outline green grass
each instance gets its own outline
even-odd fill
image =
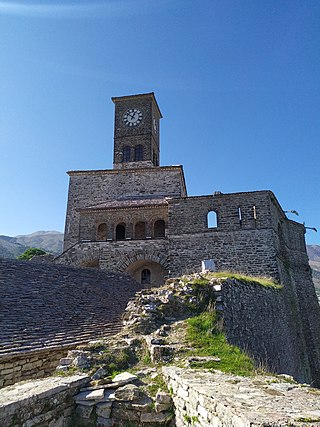
[[[257,369],[250,357],[237,347],[229,344],[226,339],[225,335],[221,332],[217,321],[215,311],[210,312],[205,312],[195,317],[188,319],[187,335],[187,339],[194,348],[194,353],[198,356],[214,356],[220,358],[220,362],[211,361],[195,363],[190,366],[195,367],[210,369],[217,369],[225,372],[243,376],[251,376],[257,374]]]
[[[249,276],[238,273],[236,273],[223,271],[221,272],[208,273],[206,277],[211,278],[227,278],[234,279],[248,283],[256,283],[264,287],[270,287],[276,289],[282,289],[283,287],[284,286],[280,285],[270,278]]]

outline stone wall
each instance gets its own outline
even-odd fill
[[[17,382],[32,378],[42,378],[46,376],[52,375],[59,363],[60,359],[66,355],[69,348],[73,348],[74,345],[70,346],[63,346],[43,350],[22,352],[22,354],[11,354],[0,357],[0,388],[13,384]]]
[[[268,377],[249,378],[230,376],[217,371],[213,373],[196,370],[178,368],[174,366],[162,368],[169,388],[171,389],[175,406],[175,423],[176,427],[192,426],[197,427],[213,427],[272,426],[276,427],[309,425],[313,427],[320,426],[320,406],[317,392],[307,388],[302,388],[296,384],[291,384],[284,379]]]
[[[88,377],[85,375],[75,375],[68,377],[51,377],[30,382],[20,383],[2,390],[0,394],[0,425],[3,427],[30,427],[34,426],[41,427],[69,427],[73,425],[72,420],[72,416],[74,408],[74,402],[73,397],[79,390],[82,386],[88,382]]]
[[[112,170],[86,171],[75,171],[69,172],[70,178],[66,221],[64,243],[64,251],[79,241],[79,209],[122,197],[154,195],[171,197],[174,196],[186,196],[186,190],[182,167],[180,166],[172,166],[168,167],[163,167],[140,169]]]

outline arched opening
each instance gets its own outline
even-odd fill
[[[207,216],[207,227],[212,229],[213,228],[217,228],[218,224],[218,222],[217,213],[214,211],[210,211]]]
[[[154,224],[154,238],[161,238],[165,237],[165,221],[163,220],[157,220]]]
[[[146,235],[146,226],[145,222],[138,222],[135,226],[135,239],[145,239]]]
[[[97,229],[97,240],[100,241],[105,241],[107,238],[107,227],[106,223],[100,223]]]
[[[116,240],[125,240],[126,228],[124,223],[121,223],[116,226]]]
[[[169,274],[167,270],[160,264],[156,262],[146,259],[142,259],[136,261],[128,266],[125,271],[127,273],[134,279],[147,287],[151,286],[155,287],[156,286],[162,286]]]
[[[135,161],[142,161],[143,159],[143,146],[140,144],[135,147],[134,158]]]
[[[141,273],[141,284],[144,285],[150,285],[151,283],[151,271],[148,269],[143,269]]]
[[[131,158],[131,148],[130,146],[126,146],[124,147],[123,148],[123,152],[122,161],[125,162],[130,162]]]

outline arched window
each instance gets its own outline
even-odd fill
[[[141,284],[150,284],[151,282],[151,271],[148,269],[144,269],[143,271],[142,269],[141,276]]]
[[[97,229],[97,240],[100,241],[105,241],[107,238],[107,224],[105,223],[100,223]]]
[[[143,146],[140,144],[136,146],[135,149],[134,159],[135,161],[139,161],[143,160]]]
[[[145,222],[137,222],[135,226],[135,239],[145,239],[146,235],[146,226]]]
[[[121,223],[117,225],[116,230],[116,240],[125,240],[126,228],[124,223]]]
[[[131,160],[131,148],[130,146],[126,146],[124,147],[123,148],[123,154],[122,161],[125,162],[130,162]]]
[[[218,224],[218,222],[217,215],[215,211],[210,211],[207,216],[207,227],[210,228],[217,228]]]
[[[154,224],[154,238],[160,238],[165,237],[165,221],[163,220],[157,220]]]

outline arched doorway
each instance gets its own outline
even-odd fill
[[[163,285],[165,281],[168,276],[168,271],[160,264],[151,260],[147,260],[143,259],[144,260],[139,260],[129,265],[125,271],[127,273],[137,281],[146,287],[154,287]]]
[[[116,240],[125,240],[126,228],[124,223],[121,223],[116,226]]]

